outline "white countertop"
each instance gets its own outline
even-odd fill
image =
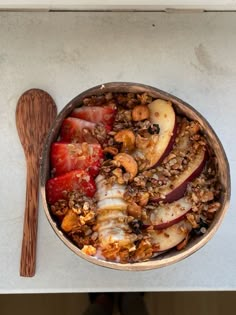
[[[23,10],[27,9],[28,10],[150,10],[158,11],[162,10],[177,9],[184,10],[188,9],[218,10],[222,11],[229,10],[236,10],[236,0],[39,0],[0,0],[0,10],[10,10],[14,9]]]
[[[118,291],[159,291],[236,290],[236,227],[236,202],[235,198],[236,158],[235,140],[236,128],[236,85],[236,13],[169,14],[163,13],[8,13],[1,12],[0,17],[0,166],[0,293]],[[49,92],[55,100],[59,110],[71,99],[85,89],[108,81],[130,81],[148,84],[170,92],[190,103],[206,117],[219,136],[224,146],[230,162],[232,181],[232,196],[231,205],[222,225],[214,237],[206,246],[190,257],[174,265],[157,270],[141,272],[130,272],[114,271],[90,264],[75,255],[57,238],[47,221],[40,202],[36,276],[32,278],[20,278],[19,267],[25,195],[25,162],[15,125],[15,109],[18,98],[26,90],[33,87],[42,88]]]

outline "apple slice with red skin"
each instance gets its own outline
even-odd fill
[[[138,149],[135,155],[145,157],[149,162],[146,168],[150,168],[155,166],[161,163],[161,162],[165,157],[171,150],[173,146],[177,131],[177,127],[176,118],[175,112],[170,101],[166,101],[161,99],[157,99],[148,105],[149,111],[150,111],[150,115],[149,119],[152,124],[158,124],[160,129],[159,134],[155,134],[151,136],[153,141],[149,146],[142,150]]]
[[[152,197],[152,201],[154,202],[158,202],[162,201],[168,203],[170,203],[179,199],[183,197],[186,191],[189,182],[193,181],[194,179],[200,175],[205,165],[207,158],[207,152],[205,147],[201,147],[196,154],[193,160],[191,160],[184,171],[175,179],[168,185],[163,187],[160,191],[161,196],[166,196],[161,198],[158,194],[158,197]]]
[[[155,230],[149,231],[149,233],[151,237],[151,242],[154,248],[155,248],[155,252],[162,252],[170,249],[176,246],[184,240],[188,235],[192,228],[191,224],[186,220],[183,220],[167,228],[160,230]]]
[[[148,218],[144,221],[144,226],[147,227],[151,225],[155,229],[161,229],[166,228],[182,220],[183,220],[184,216],[190,211],[192,207],[192,203],[186,198],[182,198],[172,203],[159,205],[155,210],[150,210],[148,214]]]
[[[161,163],[164,158],[171,150],[173,146],[177,131],[177,126],[176,115],[174,110],[170,101],[163,100],[161,99],[157,99],[148,105],[150,113],[150,119],[151,123],[159,125],[160,130],[158,143],[157,143],[155,155],[150,162],[153,166]]]

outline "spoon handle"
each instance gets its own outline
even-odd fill
[[[36,260],[36,241],[37,237],[38,205],[38,197],[39,175],[39,159],[33,156],[27,159],[27,171],[26,194],[26,198],[24,218],[23,236],[21,253],[20,272],[20,276],[30,277],[34,276],[35,272]]]

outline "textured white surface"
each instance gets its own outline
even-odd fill
[[[24,9],[67,10],[163,10],[171,8],[184,9],[194,9],[217,10],[236,10],[236,0],[0,0],[0,9]]]
[[[154,13],[0,13],[0,20],[0,166],[0,292],[56,292],[117,291],[167,291],[190,290],[236,290],[236,255],[235,244],[236,234],[235,223],[236,219],[235,180],[236,175],[235,140],[236,126],[235,121],[236,109],[235,105],[236,55],[236,13],[172,14]],[[25,164],[23,151],[19,142],[15,124],[15,109],[18,98],[26,90],[33,87],[43,88],[51,94],[60,110],[71,99],[85,89],[109,81],[131,81],[149,84],[172,93],[190,103],[208,119],[222,141],[230,162],[232,178],[232,199],[230,208],[221,227],[213,239],[204,248],[180,263],[158,270],[142,272],[123,272],[110,270],[87,263],[71,252],[56,236],[49,225],[40,203],[37,261],[37,270],[34,278],[19,278],[19,265],[25,193]]]

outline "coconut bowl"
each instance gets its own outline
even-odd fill
[[[77,255],[87,261],[105,267],[121,270],[137,271],[148,270],[163,267],[177,262],[191,255],[204,246],[214,235],[221,224],[229,205],[231,188],[230,179],[230,173],[228,161],[222,145],[219,139],[208,121],[195,109],[187,103],[172,95],[156,88],[142,84],[123,82],[115,82],[113,83],[108,83],[93,87],[81,93],[69,102],[62,110],[57,117],[49,133],[43,149],[43,155],[41,165],[41,193],[43,201],[43,205],[47,218],[53,229],[61,241]],[[45,187],[46,182],[50,176],[50,148],[52,143],[57,139],[62,122],[70,113],[73,109],[82,105],[83,99],[95,95],[100,95],[109,92],[124,92],[141,93],[146,92],[154,98],[159,98],[171,101],[175,110],[178,114],[182,114],[192,120],[198,121],[204,134],[216,157],[218,165],[219,180],[222,187],[220,199],[221,206],[214,218],[206,233],[190,240],[187,245],[183,250],[179,251],[173,249],[153,259],[143,262],[121,264],[121,263],[105,261],[85,254],[68,238],[58,226],[56,220],[50,213],[46,198]]]

